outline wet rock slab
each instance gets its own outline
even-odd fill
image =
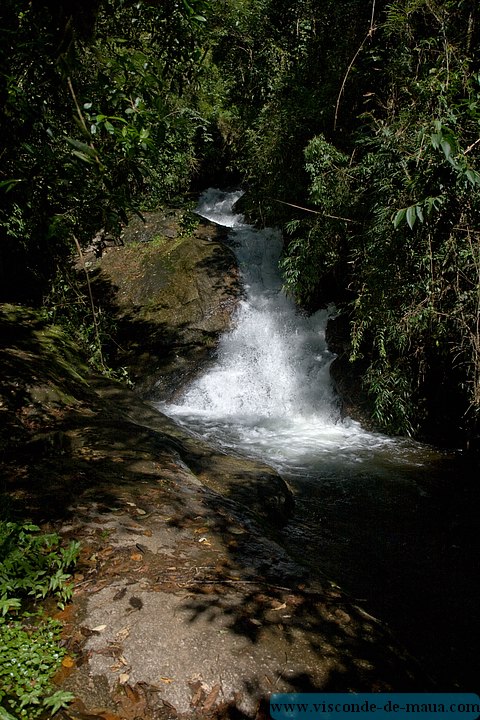
[[[143,487],[119,489],[115,511],[99,506],[72,506],[75,521],[62,527],[64,536],[83,537],[82,561],[79,565],[74,603],[64,618],[67,647],[76,660],[73,670],[59,679],[61,686],[76,693],[78,707],[97,717],[140,717],[234,715],[257,717],[272,692],[412,689],[420,684],[414,666],[382,625],[350,602],[333,584],[313,582],[291,559],[275,537],[268,536],[254,518],[246,518],[239,506],[195,484],[181,471],[169,489],[143,483]]]

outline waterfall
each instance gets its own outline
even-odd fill
[[[350,419],[342,420],[337,399],[330,379],[329,368],[334,356],[328,349],[325,338],[325,328],[334,308],[323,309],[310,316],[299,312],[292,300],[284,293],[278,267],[282,246],[281,232],[274,229],[259,230],[244,222],[243,216],[235,213],[234,206],[242,191],[227,193],[210,188],[200,199],[196,213],[210,220],[230,228],[229,241],[236,254],[245,292],[235,316],[232,329],[220,339],[216,363],[203,375],[194,381],[175,404],[159,404],[160,409],[194,431],[228,449],[240,450],[252,456],[260,457],[286,473],[305,472],[305,467],[315,468],[329,457],[331,461],[358,462],[365,451],[390,445],[392,439],[366,432]]]
[[[387,437],[364,430],[359,424],[341,416],[328,371],[333,358],[325,342],[325,327],[333,307],[306,317],[283,292],[277,264],[283,244],[279,231],[254,229],[234,209],[240,194],[209,190],[201,197],[197,213],[230,228],[228,241],[237,255],[244,291],[230,330],[220,339],[216,361],[185,390],[176,404],[159,403],[159,408],[193,433],[226,450],[258,458],[276,468],[286,478],[295,495],[295,513],[282,531],[283,540],[298,563],[332,578],[382,619],[392,623],[395,630],[414,650],[419,647],[443,673],[452,650],[451,669],[463,657],[462,674],[471,667],[475,653],[471,635],[472,582],[478,563],[478,548],[474,540],[478,482],[464,479],[465,467],[453,462],[439,450],[404,439]],[[458,517],[467,516],[467,532],[463,539]]]

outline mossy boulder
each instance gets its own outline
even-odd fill
[[[226,229],[179,211],[172,210],[146,213],[143,220],[134,218],[124,232],[124,246],[108,248],[101,258],[86,257],[97,302],[114,314],[118,327],[117,341],[119,346],[117,363],[127,368],[140,395],[158,399],[169,399],[202,368],[215,352],[219,336],[228,329],[240,294],[237,266],[234,254],[225,243]]]

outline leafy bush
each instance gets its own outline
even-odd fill
[[[52,714],[65,705],[74,697],[63,690],[52,693],[50,678],[60,664],[65,652],[59,645],[61,627],[59,623],[50,619],[41,621],[40,625],[32,626],[25,624],[25,620],[16,619],[0,625],[0,701],[5,707],[0,706],[0,720],[23,718],[33,719],[38,717],[48,709]]]
[[[22,524],[0,521],[0,720],[34,719],[48,711],[53,714],[74,698],[71,693],[60,691],[53,692],[51,678],[60,665],[65,652],[59,645],[61,624],[49,618],[44,618],[39,610],[35,611],[35,601],[50,596],[56,597],[59,606],[63,607],[72,594],[69,569],[75,563],[79,550],[79,543],[72,542],[64,548],[60,547],[60,537],[54,533],[41,535],[39,527],[30,523]]]

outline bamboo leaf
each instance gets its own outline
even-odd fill
[[[470,182],[473,187],[480,185],[480,175],[477,171],[470,169],[469,168],[466,172],[466,176],[468,181]]]
[[[89,164],[93,164],[93,162],[92,158],[81,152],[77,150],[73,150],[72,153],[74,155],[83,161]]]

